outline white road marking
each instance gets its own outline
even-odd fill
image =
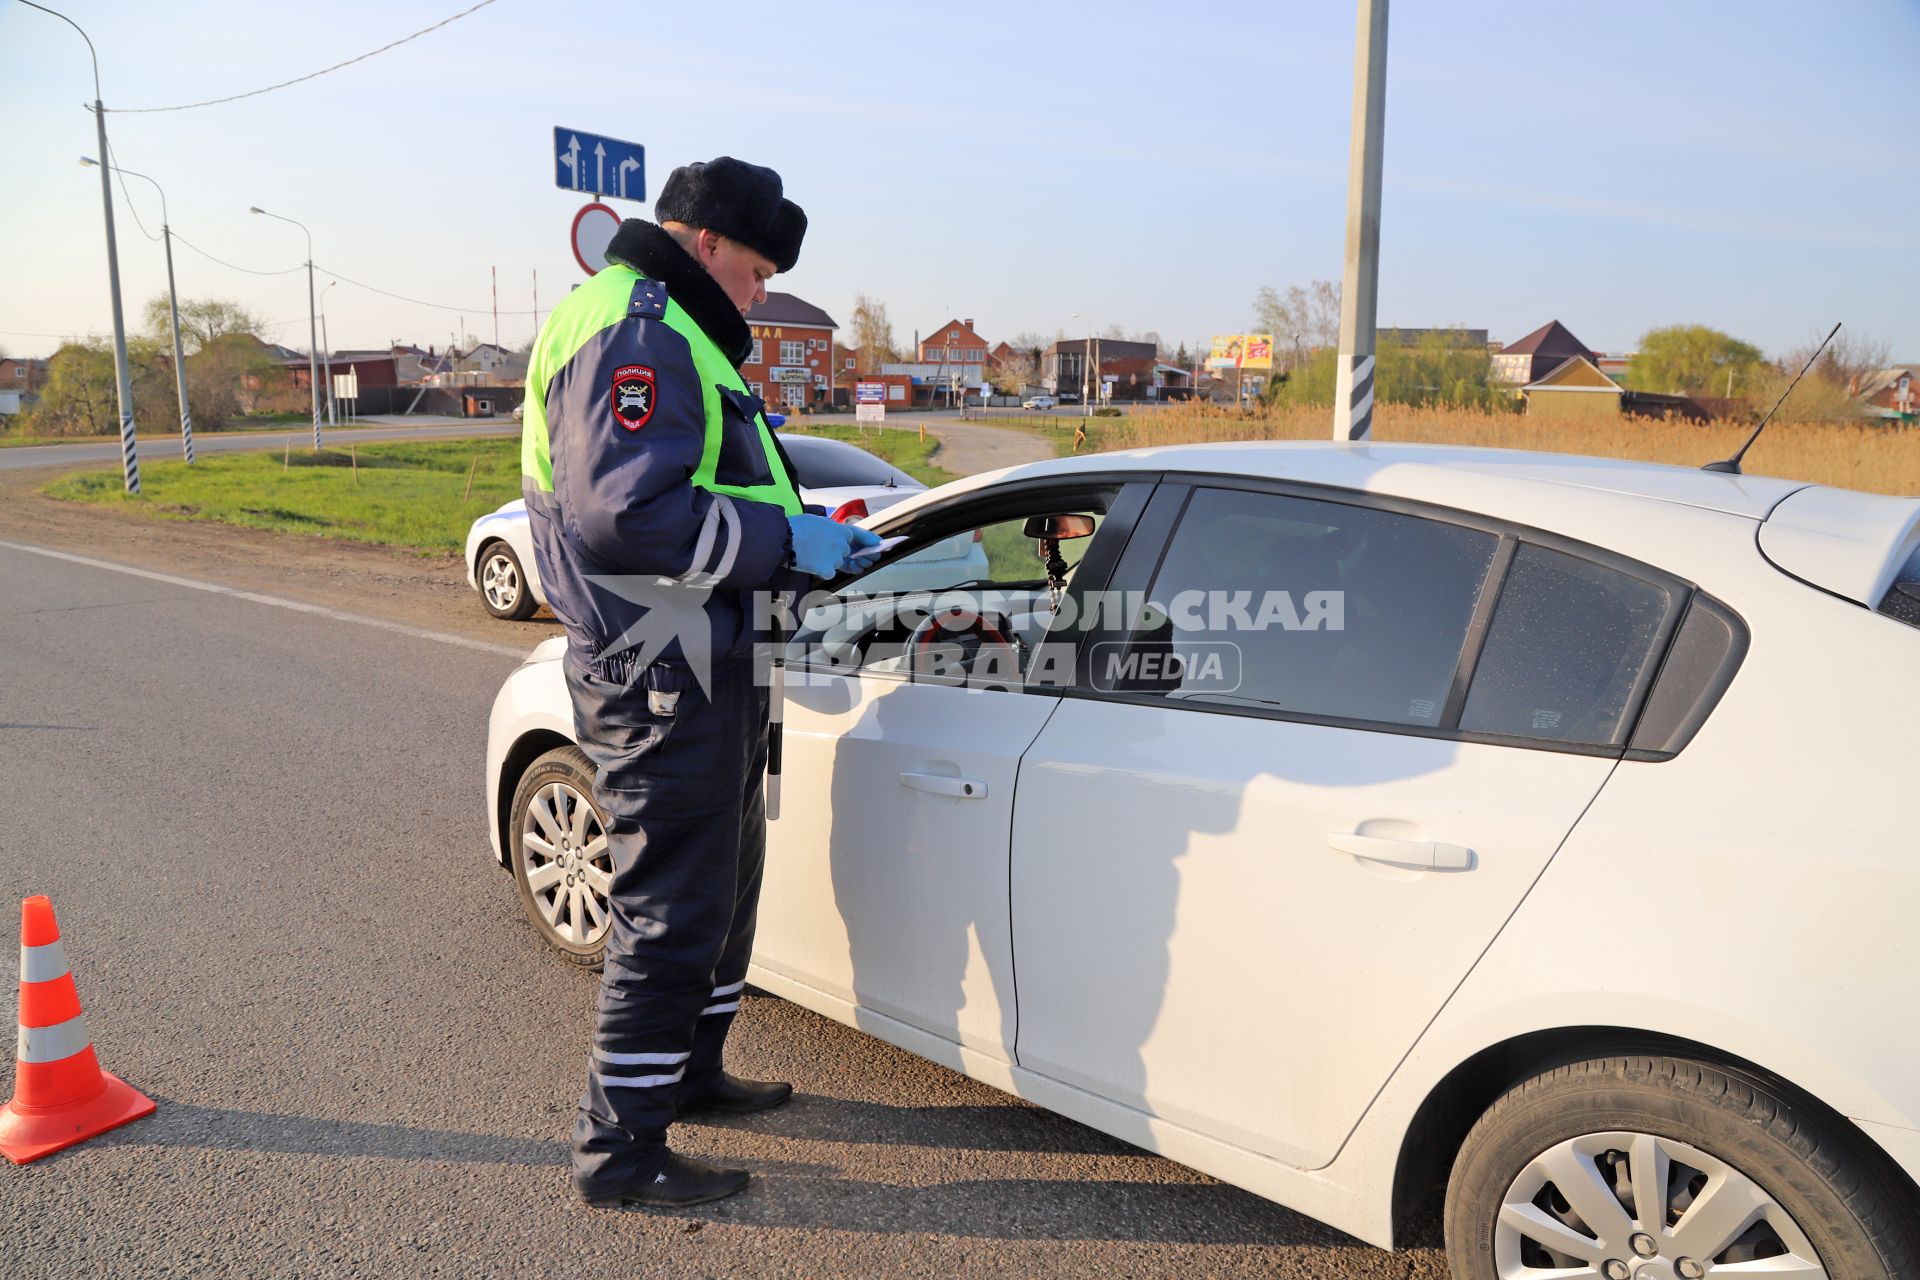
[[[142,569],[46,548],[0,540],[0,547],[177,586],[375,628],[419,639],[429,640],[475,650],[523,658],[531,648],[496,644],[266,594],[243,590],[214,583]]]

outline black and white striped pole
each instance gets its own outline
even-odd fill
[[[159,194],[162,206],[162,226],[167,272],[173,358],[182,435],[183,458],[189,466],[195,461],[192,442],[191,421],[182,347],[177,294],[171,250],[170,222],[164,188],[150,176],[115,165],[112,169],[123,176],[133,176],[151,183]],[[84,167],[98,164],[93,158],[82,156],[79,161]]]
[[[124,317],[120,290],[110,177],[103,166],[101,170],[103,207],[115,348],[116,387],[123,458],[124,485],[127,492],[138,495],[140,490],[130,371],[126,347]],[[96,93],[91,109],[95,115],[99,151],[103,157],[108,154],[100,87],[97,54],[86,32],[66,15],[30,0],[21,0],[27,6],[61,19],[81,35],[89,50]]]
[[[1347,219],[1333,435],[1335,440],[1365,441],[1371,438],[1374,397],[1378,267],[1388,15],[1388,0],[1358,0],[1354,98]]]

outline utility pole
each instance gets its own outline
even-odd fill
[[[1388,0],[1358,0],[1354,98],[1337,382],[1332,433],[1335,440],[1366,441],[1371,437],[1376,344],[1377,296],[1388,18]]]
[[[167,271],[174,370],[182,435],[183,458],[191,466],[195,460],[192,439],[192,429],[184,365],[176,286],[171,247],[170,222],[164,188],[150,176],[113,165],[113,170],[124,176],[138,177],[154,185],[160,196],[163,212],[163,239]],[[95,166],[100,163],[92,157],[81,156],[80,163],[84,166]]]
[[[101,165],[101,175],[115,351],[117,397],[123,458],[123,475],[125,491],[138,496],[141,490],[138,465],[133,403],[117,257],[117,248],[112,209],[111,182],[106,165]],[[103,102],[97,95],[93,107],[96,118],[98,147],[103,157],[108,154]]]
[[[311,403],[314,448],[317,453],[323,446],[319,379],[317,299],[314,289],[314,265],[310,230],[296,220],[254,206],[249,209],[250,213],[265,216],[300,227],[307,239],[308,257],[306,262],[309,290],[310,347],[309,354]]]
[[[124,485],[127,492],[138,495],[140,491],[130,372],[126,350],[124,318],[119,280],[110,177],[103,163],[100,168],[112,314],[115,339],[116,385],[122,447]],[[97,53],[85,31],[65,15],[29,0],[22,0],[27,6],[61,19],[81,35],[89,50],[96,90],[92,108],[96,118],[97,141],[101,160],[109,158],[99,78]]]
[[[326,318],[324,312],[324,293],[336,285],[338,281],[331,281],[327,287],[320,292],[320,326],[321,346],[324,352],[324,374],[326,381],[327,426],[330,430],[337,426],[336,413],[336,397],[334,393],[334,383],[331,365],[331,349],[326,327]]]

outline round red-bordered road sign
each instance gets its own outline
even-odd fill
[[[605,203],[594,202],[585,206],[574,216],[570,236],[571,246],[575,259],[590,277],[606,266],[605,252],[621,222],[619,214]]]

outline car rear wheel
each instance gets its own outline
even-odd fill
[[[1529,1079],[1502,1096],[1472,1129],[1454,1164],[1446,1195],[1446,1247],[1455,1280],[1683,1280],[1750,1275],[1801,1280],[1889,1280],[1918,1274],[1910,1193],[1861,1136],[1794,1101],[1764,1080],[1696,1061],[1658,1056],[1631,1056],[1576,1062]]]
[[[543,938],[567,959],[586,968],[600,966],[610,921],[609,892],[613,870],[605,817],[593,801],[594,768],[576,745],[555,748],[536,759],[517,785],[509,815],[511,865],[524,910]]]
[[[510,546],[503,541],[494,541],[481,548],[476,576],[483,605],[492,616],[508,620],[524,620],[532,615],[538,607],[519,560]]]

